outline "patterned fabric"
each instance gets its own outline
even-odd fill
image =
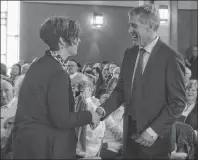
[[[47,49],[46,54],[50,54],[54,59],[58,61],[63,68],[64,69],[66,69],[66,65],[64,59],[61,57],[62,56],[53,51],[49,50],[48,51]]]

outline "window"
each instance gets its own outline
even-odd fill
[[[8,68],[8,70],[11,66],[19,61],[19,26],[20,8],[20,1],[1,1],[1,62],[5,64]]]

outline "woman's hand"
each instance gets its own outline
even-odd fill
[[[101,94],[100,100],[99,100],[102,105],[107,99],[108,99],[110,95],[108,94],[103,94],[102,96]]]

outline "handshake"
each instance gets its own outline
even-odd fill
[[[102,108],[99,107],[95,110],[97,111],[91,110],[90,111],[92,115],[92,123],[90,124],[90,128],[93,130],[94,129],[99,125],[100,121],[100,119],[104,116],[104,112]]]

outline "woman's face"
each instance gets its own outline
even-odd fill
[[[84,71],[85,73],[87,71],[91,71],[92,69],[89,65],[87,66],[86,67]]]
[[[109,69],[109,65],[105,65],[103,69],[103,70],[102,74],[104,78],[108,76],[110,74]]]
[[[196,101],[197,97],[197,89],[195,88],[188,88],[186,89],[187,101],[189,102]]]
[[[11,75],[18,76],[20,72],[19,69],[20,68],[16,65],[13,65],[11,69]]]
[[[79,45],[81,41],[80,38],[75,38],[73,42],[72,41],[72,45],[67,48],[67,52],[68,52],[70,56],[75,56],[77,54],[78,48]]]

